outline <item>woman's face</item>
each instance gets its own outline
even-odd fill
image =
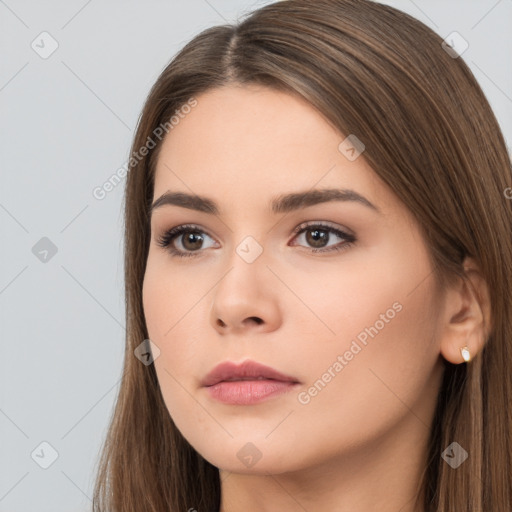
[[[199,95],[197,104],[166,136],[156,166],[154,202],[167,193],[193,196],[154,207],[151,220],[151,240],[143,288],[143,302],[149,337],[159,350],[155,367],[166,406],[179,431],[202,456],[217,467],[239,473],[281,473],[315,466],[333,459],[366,452],[370,455],[394,436],[424,438],[431,421],[441,379],[437,315],[440,305],[426,248],[411,214],[372,170],[346,137],[337,132],[304,100],[265,88],[228,86]],[[294,384],[265,380],[203,387],[202,380],[221,362],[239,363],[252,360],[293,378]],[[342,200],[314,195],[315,190],[353,191]],[[188,224],[187,232],[167,237],[167,248],[157,243],[170,229]],[[198,195],[216,205],[216,214],[203,207]]]

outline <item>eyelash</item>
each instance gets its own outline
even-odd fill
[[[196,225],[188,224],[178,226],[167,231],[158,237],[156,242],[158,246],[165,248],[170,252],[172,256],[181,257],[194,257],[201,253],[202,250],[183,252],[173,247],[172,242],[181,235],[188,232],[196,232],[207,235],[212,238],[208,233],[200,228]],[[357,240],[354,236],[326,224],[317,222],[309,224],[304,223],[295,228],[293,233],[297,236],[304,232],[314,228],[320,228],[320,230],[331,232],[345,240],[342,246],[338,245],[327,249],[312,249],[311,252],[316,253],[323,253],[335,251],[343,251],[353,245]]]

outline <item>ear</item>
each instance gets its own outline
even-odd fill
[[[444,358],[455,365],[464,362],[460,349],[466,346],[472,359],[482,350],[491,331],[491,306],[488,286],[480,271],[478,266],[473,258],[467,257],[463,263],[466,279],[458,281],[457,285],[446,290],[442,325],[440,350]]]

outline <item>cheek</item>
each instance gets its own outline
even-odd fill
[[[333,452],[360,448],[392,431],[398,424],[410,420],[429,425],[431,410],[435,401],[436,391],[432,378],[437,356],[430,342],[431,331],[419,321],[425,316],[425,304],[419,298],[425,290],[417,290],[418,297],[404,295],[398,298],[402,308],[392,308],[388,299],[375,300],[363,310],[340,312],[346,321],[335,326],[338,336],[332,341],[328,335],[316,340],[315,350],[305,344],[302,359],[307,360],[308,376],[299,396],[295,397],[294,422],[280,426],[274,438],[282,441],[293,437],[295,429],[300,429],[304,436],[315,433],[314,457],[330,456]],[[387,323],[379,318],[378,314],[387,312]],[[390,296],[394,299],[396,294],[390,292]]]
[[[153,342],[158,340],[165,344],[167,339],[170,339],[180,319],[184,317],[193,304],[192,300],[194,295],[192,287],[180,282],[180,274],[174,270],[170,269],[159,255],[153,258],[149,256],[142,288],[142,297],[144,313],[149,335]]]
[[[199,300],[197,290],[194,286],[190,286],[190,279],[180,278],[176,270],[170,270],[164,262],[153,261],[149,258],[142,288],[142,298],[145,318],[148,335],[152,342],[158,346],[161,354],[154,360],[155,368],[165,402],[170,410],[176,409],[176,405],[181,400],[189,401],[190,397],[184,388],[190,388],[193,370],[197,364],[197,357],[200,352],[199,344],[202,339],[200,329],[194,320],[200,310],[204,314],[204,304]]]
[[[328,267],[317,265],[318,269],[293,278],[291,270],[284,280],[294,283],[294,292],[309,308],[297,306],[297,333],[309,333],[308,337],[299,337],[304,356],[308,355],[314,377],[319,378],[339,356],[347,353],[348,367],[358,368],[344,373],[352,375],[350,383],[361,384],[361,375],[365,381],[378,379],[370,372],[370,368],[379,368],[391,382],[400,383],[409,378],[414,378],[414,362],[427,358],[431,363],[436,357],[435,342],[431,341],[435,328],[435,316],[430,308],[434,306],[432,297],[434,281],[427,254],[415,238],[405,238],[400,244],[391,242],[349,254],[341,262]]]
[[[178,301],[175,295],[176,285],[162,273],[164,269],[160,269],[148,261],[142,292],[145,320],[149,338],[160,350],[159,356],[154,360],[154,366],[164,402],[175,424],[183,426],[187,431],[193,426],[188,424],[192,404],[187,402],[187,396],[180,384],[182,378],[177,373],[177,368],[182,367],[187,356],[183,349],[188,345],[186,343],[180,344],[178,335],[179,327],[178,319],[185,313],[180,311],[183,307],[183,302]]]
[[[142,286],[142,300],[144,315],[149,336],[152,340],[153,336],[157,335],[158,320],[161,316],[161,312],[165,306],[163,303],[163,290],[165,287],[165,278],[159,271],[161,266],[156,264],[151,256],[151,249],[150,249]],[[159,273],[161,278],[158,279]]]
[[[366,428],[380,429],[390,425],[418,402],[424,394],[439,354],[434,336],[436,329],[433,298],[433,279],[427,260],[420,255],[410,260],[391,254],[386,263],[369,265],[364,268],[332,272],[330,280],[323,280],[320,288],[305,284],[300,293],[308,293],[311,307],[330,329],[320,326],[313,349],[306,342],[303,346],[303,357],[308,359],[309,377],[302,400],[308,412],[303,419],[313,421],[316,416],[332,415],[326,419],[334,429],[339,421],[348,429],[354,428],[354,438]]]

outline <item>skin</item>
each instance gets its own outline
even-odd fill
[[[443,373],[443,358],[455,364],[463,362],[458,348],[468,345],[473,358],[482,347],[485,334],[482,321],[489,318],[488,294],[474,261],[468,258],[470,284],[441,290],[436,287],[427,249],[412,215],[365,161],[364,152],[352,162],[337,147],[345,138],[303,99],[261,87],[231,85],[199,95],[198,104],[165,138],[156,167],[154,201],[169,190],[208,196],[220,206],[219,216],[168,204],[154,210],[151,221],[151,240],[143,289],[143,302],[149,337],[160,350],[155,367],[166,406],[179,431],[204,458],[220,469],[222,492],[221,512],[290,510],[420,512],[413,502],[424,466],[428,437]],[[199,384],[202,378],[221,361],[256,360],[300,381],[299,389],[251,406],[224,404],[214,400]],[[380,214],[357,202],[330,201],[286,213],[272,214],[267,204],[275,196],[317,188],[345,188],[355,190],[379,208]],[[299,400],[351,346],[361,332],[373,325],[397,302],[402,307],[362,348],[306,405]],[[342,251],[314,252],[309,230],[295,235],[293,229],[304,222],[321,222],[354,234],[357,240]],[[157,244],[157,238],[173,227],[190,223],[203,228],[204,244],[184,245],[184,235],[174,240],[175,247],[185,252],[200,247],[193,258],[178,258]],[[253,236],[264,251],[250,264],[235,251],[246,236]],[[249,468],[236,454],[249,442],[249,453],[259,451],[261,458]],[[343,245],[345,240],[330,231],[324,248]]]

